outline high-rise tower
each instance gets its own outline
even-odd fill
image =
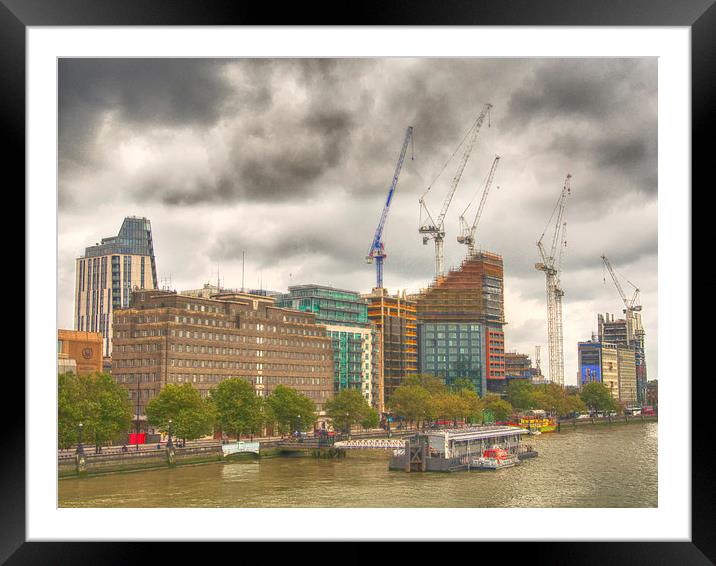
[[[84,255],[76,259],[75,294],[75,329],[80,331],[99,332],[103,335],[103,354],[106,358],[112,354],[112,313],[114,309],[125,308],[129,306],[131,292],[135,289],[157,289],[157,275],[153,245],[151,222],[146,218],[126,217],[117,236],[103,238],[100,243],[86,248]]]

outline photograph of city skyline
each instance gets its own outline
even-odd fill
[[[657,58],[59,58],[58,63],[58,506],[72,507],[657,507],[658,382],[657,265]]]

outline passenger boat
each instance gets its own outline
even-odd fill
[[[482,456],[474,459],[471,464],[471,468],[484,469],[490,469],[494,470],[513,466],[519,462],[518,457],[494,445],[493,447],[484,451]]]
[[[545,411],[541,410],[528,411],[525,415],[520,416],[505,424],[516,426],[529,430],[531,435],[535,431],[542,433],[555,431],[557,427],[556,423],[554,420],[547,417]]]

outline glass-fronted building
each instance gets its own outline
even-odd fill
[[[106,357],[111,356],[112,346],[112,310],[129,307],[131,292],[135,289],[157,289],[157,275],[153,244],[151,224],[148,218],[126,217],[117,236],[103,238],[100,243],[86,248],[84,256],[76,259],[75,294],[75,330],[89,332],[101,332],[104,341],[102,354]]]
[[[602,349],[600,341],[592,340],[594,341],[578,342],[578,356],[580,388],[590,383],[594,382],[601,383],[602,381],[601,365],[602,359]]]
[[[481,323],[439,323],[427,322],[418,325],[418,372],[440,376],[448,386],[460,379],[469,379],[474,385],[474,391],[482,397],[487,390],[485,326]]]
[[[288,287],[289,292],[277,297],[277,306],[316,314],[316,323],[325,325],[333,344],[334,364],[334,388],[336,392],[344,389],[351,388],[359,390],[372,406],[378,399],[375,380],[379,374],[376,370],[376,349],[379,342],[374,328],[368,319],[368,303],[356,292],[319,285],[300,285]]]

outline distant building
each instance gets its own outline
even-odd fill
[[[371,405],[377,408],[382,395],[379,389],[379,374],[378,339],[376,327],[368,320],[368,304],[357,292],[320,285],[308,284],[289,287],[288,292],[277,297],[277,306],[315,314],[316,322],[326,326],[328,336],[332,339],[334,360],[334,391],[338,392],[345,389],[357,389]]]
[[[100,332],[104,338],[103,355],[107,357],[111,356],[112,340],[112,310],[128,307],[131,294],[134,289],[157,289],[157,278],[151,224],[147,218],[126,217],[117,236],[103,238],[100,243],[86,248],[84,255],[76,260],[75,295],[75,330],[87,332]]]
[[[378,404],[382,413],[385,404],[390,398],[395,389],[400,386],[406,376],[416,373],[418,364],[417,339],[416,302],[405,297],[405,292],[401,295],[389,295],[385,288],[374,288],[371,293],[363,296],[368,303],[368,319],[375,324],[380,340],[379,349],[381,361],[378,365],[379,377],[379,391],[383,391],[383,398]]]
[[[459,378],[468,378],[473,382],[476,392],[483,397],[488,391],[505,394],[504,315],[503,264],[501,255],[481,251],[466,259],[458,269],[451,270],[446,276],[436,279],[432,284],[417,295],[417,305],[419,373],[434,373],[442,377],[448,384]]]
[[[637,389],[635,352],[633,347],[623,346],[617,346],[618,362],[619,400],[628,406],[634,406],[638,403],[637,396]]]
[[[146,404],[168,384],[190,383],[204,398],[224,379],[238,377],[251,383],[258,396],[267,396],[280,384],[300,391],[314,401],[318,413],[322,412],[326,401],[333,395],[333,356],[331,341],[324,326],[316,323],[316,315],[275,307],[273,298],[237,293],[224,293],[212,299],[185,296],[173,292],[156,290],[134,291],[129,307],[114,311],[114,346],[112,376],[120,386],[126,388],[135,410],[135,418],[142,420]]]
[[[102,333],[67,330],[59,329],[58,334],[58,373],[64,373],[89,374],[103,371],[103,358],[102,354],[103,340]]]
[[[633,347],[635,355],[637,401],[641,404],[645,401],[647,376],[645,354],[645,335],[640,312],[632,312],[629,321],[625,318],[615,319],[612,313],[598,314],[598,335],[600,341],[616,344],[623,347]]]
[[[602,345],[594,336],[591,341],[583,342],[578,342],[578,352],[579,382],[580,388],[590,383],[602,383]]]
[[[522,379],[531,380],[532,376],[532,363],[529,355],[515,352],[505,352],[505,371],[507,379]]]
[[[601,342],[601,362],[602,382],[609,390],[614,400],[619,400],[619,383],[618,360],[618,348],[616,344],[605,343]]]

